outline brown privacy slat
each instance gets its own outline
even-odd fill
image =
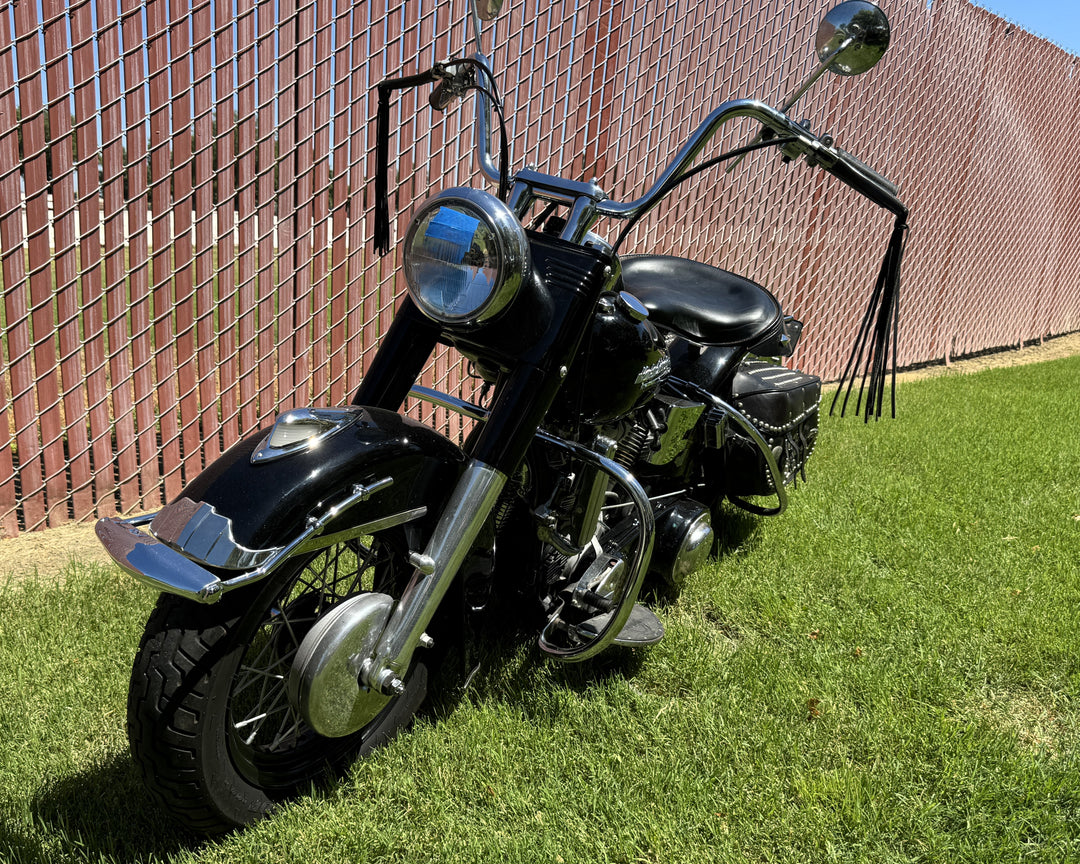
[[[22,114],[23,170],[26,205],[27,252],[30,264],[28,275],[28,305],[32,343],[28,347],[33,359],[33,386],[36,409],[20,398],[23,387],[12,391],[21,410],[16,412],[16,423],[23,496],[30,503],[25,512],[27,527],[32,529],[46,526],[49,490],[55,493],[59,484],[56,479],[63,468],[63,453],[56,451],[62,434],[51,302],[52,287],[47,154],[44,96],[36,78],[21,77],[18,90]],[[38,69],[42,64],[36,4],[20,4],[15,10],[16,55],[20,69]]]
[[[15,85],[12,63],[0,63],[0,153],[0,270],[3,280],[2,299],[6,323],[6,346],[0,343],[0,351],[6,348],[6,355],[0,353],[0,415],[0,514],[0,534],[13,537],[19,530],[19,499],[16,486],[17,479],[13,445],[20,411],[19,400],[12,401],[12,394],[23,390],[22,403],[30,402],[29,411],[33,413],[32,374],[28,353],[29,337],[24,298],[25,267],[22,243],[24,239],[20,202],[19,145],[17,126],[8,119],[16,114]],[[0,16],[0,53],[8,57],[14,37],[8,16]]]
[[[312,250],[313,317],[312,321],[310,401],[327,404],[330,377],[328,333],[329,324],[333,231],[331,204],[331,166],[333,142],[331,135],[331,116],[333,85],[332,69],[334,25],[330,4],[319,4],[312,12],[316,29],[313,77],[314,94],[313,115],[312,219],[313,225]]]
[[[275,352],[277,397],[275,404],[287,409],[298,405],[297,392],[297,307],[298,297],[297,272],[299,265],[296,240],[297,229],[296,206],[296,165],[295,152],[297,136],[296,112],[297,39],[296,0],[285,0],[279,4],[280,23],[275,35],[280,47],[275,98],[278,123],[274,129],[278,151],[273,162],[278,176],[276,185],[277,233],[275,300],[277,307],[277,322],[275,336]]]
[[[156,421],[145,428],[140,422],[140,446],[157,450],[165,501],[178,494],[181,485],[179,475],[180,451],[176,380],[173,267],[176,254],[172,248],[174,219],[183,217],[174,212],[172,190],[174,179],[171,171],[173,136],[169,79],[169,17],[168,0],[152,0],[147,5],[147,79],[149,95],[149,144],[151,228],[150,277],[150,294],[153,308],[152,315],[153,393]],[[149,506],[157,505],[159,492],[150,499],[148,487],[143,486],[144,502]]]
[[[236,212],[238,221],[237,288],[238,395],[239,427],[234,434],[232,423],[226,429],[227,445],[232,444],[241,431],[253,429],[258,425],[257,398],[258,391],[256,342],[257,280],[259,271],[257,265],[256,153],[258,145],[256,131],[256,72],[257,68],[255,0],[243,0],[237,4],[237,115],[234,147],[236,186]],[[233,442],[227,439],[229,435],[235,435]]]
[[[0,265],[4,288],[0,297],[8,325],[5,331],[7,354],[0,353],[0,368],[5,372],[0,377],[0,537],[10,537],[18,534],[19,522],[14,455],[14,415],[9,389],[27,377],[23,371],[29,364],[26,354],[28,342],[24,313],[20,314],[18,298],[22,292],[24,275],[21,210],[16,204],[20,200],[18,131],[9,123],[0,127],[0,250],[2,254]],[[0,117],[14,117],[16,109],[12,68],[10,63],[0,64]],[[11,48],[13,37],[7,16],[0,16],[0,52],[6,57]]]
[[[205,188],[201,194],[202,207],[212,208],[215,236],[199,241],[201,260],[212,271],[209,280],[199,270],[200,296],[208,297],[206,305],[200,303],[201,320],[199,334],[200,401],[202,409],[206,461],[210,462],[238,439],[238,390],[239,360],[237,343],[236,310],[237,288],[235,265],[237,260],[236,229],[236,112],[232,104],[237,95],[237,78],[234,72],[233,4],[224,0],[215,0],[213,7],[217,28],[211,32],[209,18],[201,18],[197,36],[203,36],[202,26],[205,21],[208,48],[212,41],[215,54],[212,70],[212,78],[217,94],[215,102],[206,78],[205,99],[196,94],[197,111],[201,112],[204,101],[210,113],[201,121],[199,139],[212,136],[201,160],[196,161],[197,174]],[[215,382],[218,387],[218,406],[215,402]],[[220,404],[220,420],[216,415]],[[213,427],[214,434],[206,434]]]
[[[278,315],[275,280],[277,271],[276,229],[274,207],[276,194],[275,175],[276,169],[274,99],[275,72],[273,67],[276,32],[274,25],[274,3],[263,0],[257,4],[258,18],[257,54],[258,58],[258,96],[256,129],[258,162],[257,177],[258,209],[258,306],[257,341],[258,385],[257,419],[261,425],[272,417],[277,402],[275,358],[274,354],[275,324]]]
[[[215,185],[219,196],[226,197],[225,183],[215,184],[214,156],[216,151],[215,128],[214,82],[222,80],[215,73],[211,5],[204,3],[195,8],[191,16],[192,40],[192,187],[194,219],[195,330],[194,334],[196,379],[191,408],[196,416],[189,428],[185,428],[185,481],[189,479],[220,454],[219,434],[221,425],[216,402],[220,391],[222,410],[232,388],[218,377],[218,349],[214,323],[215,316],[224,314],[223,331],[232,336],[231,297],[222,305],[215,298],[216,276],[215,267],[216,231],[226,230],[220,223],[226,210],[226,221],[231,224],[232,207],[215,209]],[[235,366],[227,340],[223,339],[220,346],[224,365]],[[188,433],[194,441],[192,449],[188,449]],[[222,168],[222,180],[232,173]],[[224,98],[229,99],[229,90],[225,89]]]
[[[50,524],[67,521],[69,506],[75,519],[94,513],[90,481],[91,475],[81,348],[79,288],[77,280],[77,213],[72,91],[68,62],[70,47],[63,0],[44,0],[42,6],[45,22],[44,33],[46,76],[49,98],[52,216],[51,237],[54,290],[51,303],[59,352],[59,379],[64,427],[57,440],[45,440],[46,462],[55,465],[46,479],[49,500]]]
[[[375,256],[370,251],[372,199],[368,179],[374,177],[374,110],[367,96],[383,74],[371,44],[377,19],[369,3],[364,0],[351,17],[350,64],[350,96],[348,108],[349,151],[348,164],[349,188],[361,196],[359,213],[351,212],[349,230],[349,284],[347,330],[352,336],[348,339],[345,369],[345,398],[350,398],[363,373],[364,347],[368,334],[365,328],[367,306],[375,284],[373,270]]]
[[[332,247],[331,254],[332,266],[329,283],[329,404],[334,405],[345,404],[351,395],[345,375],[348,353],[347,325],[349,278],[349,116],[351,99],[349,64],[352,47],[349,14],[339,14],[334,20],[334,66],[336,75],[333,82],[334,110],[332,115],[334,132],[333,149],[334,176],[332,189],[333,203],[331,237]]]
[[[134,0],[122,0],[125,92],[127,171],[128,266],[124,282],[117,283],[109,316],[116,323],[110,330],[110,351],[122,352],[129,327],[131,335],[131,358],[135,423],[136,475],[121,474],[121,480],[137,480],[138,497],[136,505],[150,510],[160,504],[156,415],[152,358],[149,239],[148,235],[150,202],[148,198],[149,147],[145,93],[148,70],[143,48],[147,41],[141,13],[142,4]],[[125,287],[128,299],[125,304]]]
[[[127,171],[125,167],[126,131],[123,124],[124,84],[121,75],[121,24],[114,7],[102,11],[101,26],[104,30],[99,41],[99,61],[101,65],[101,85],[103,138],[102,159],[103,189],[105,308],[107,378],[111,380],[110,398],[111,436],[97,439],[95,450],[96,481],[99,485],[99,514],[110,513],[110,506],[101,504],[109,487],[118,486],[120,511],[129,512],[137,506],[139,498],[130,337],[134,330],[128,330],[128,299],[125,284],[129,270],[128,215],[126,204]],[[115,455],[111,464],[104,461],[106,443]]]
[[[0,263],[6,331],[0,374],[0,533],[101,514],[157,507],[219,453],[290,405],[348,402],[401,298],[399,248],[381,260],[370,252],[374,151],[372,87],[380,80],[470,49],[464,10],[436,2],[277,0],[46,1],[5,5],[0,25]],[[966,3],[896,0],[888,7],[894,41],[882,65],[864,77],[821,81],[794,112],[898,181],[914,215],[905,264],[900,361],[908,364],[1080,329],[1080,135],[1079,59]],[[508,108],[514,163],[598,181],[618,201],[640,196],[707,112],[725,99],[754,96],[775,103],[812,67],[811,46],[820,8],[790,0],[721,0],[680,9],[652,0],[543,4],[513,0],[493,23],[493,61]],[[730,175],[717,168],[678,189],[631,233],[624,250],[686,255],[744,273],[766,285],[808,323],[796,365],[829,379],[840,372],[884,250],[890,219],[826,175],[759,152]],[[391,110],[391,228],[398,243],[415,208],[436,189],[453,185],[483,185],[472,154],[472,100],[433,116],[423,89],[394,95]],[[476,387],[456,353],[439,350],[424,371],[424,382],[470,396]],[[459,417],[429,407],[409,406],[453,438],[466,431]],[[704,150],[703,158],[747,140],[754,124],[742,121]],[[1008,141],[1008,184],[1001,160],[970,142]],[[595,230],[610,238],[619,227],[600,223]],[[1066,128],[1046,135],[1046,116]]]
[[[92,484],[92,498],[87,508],[75,502],[75,519],[82,519],[95,514],[112,515],[116,509],[106,353],[102,248],[102,191],[98,174],[98,153],[102,155],[102,178],[108,177],[106,154],[98,137],[96,81],[99,72],[94,54],[93,10],[87,1],[73,7],[71,16],[72,56],[74,75],[74,113],[79,164],[77,174],[79,193],[79,277],[82,296],[83,364],[85,371],[89,434],[85,477],[79,476],[74,465],[72,480],[76,488],[84,482]],[[116,134],[120,125],[116,64],[106,61],[101,72],[103,129]],[[114,7],[101,10],[103,41],[111,36],[115,39],[115,11]]]
[[[208,61],[208,56],[196,58],[190,31],[195,21],[207,19],[209,9],[202,3],[192,12],[189,3],[172,0],[169,4],[168,46],[171,59],[168,74],[170,105],[172,170],[169,176],[172,202],[172,261],[171,292],[173,307],[173,341],[169,351],[175,369],[174,380],[169,382],[170,390],[176,394],[179,423],[175,448],[165,441],[166,490],[169,500],[178,494],[186,479],[195,477],[201,468],[202,435],[198,402],[198,375],[195,332],[195,268],[193,258],[194,233],[193,216],[195,205],[193,190],[194,150],[193,93],[208,71],[207,65],[200,66],[196,60]]]
[[[312,404],[311,390],[313,363],[311,331],[317,304],[313,288],[317,283],[314,276],[313,219],[314,176],[313,167],[318,156],[314,150],[314,7],[310,0],[297,3],[296,16],[297,47],[294,53],[296,60],[296,74],[294,113],[294,211],[295,263],[298,271],[294,279],[294,390],[297,405]]]

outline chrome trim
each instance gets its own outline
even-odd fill
[[[402,271],[406,280],[408,292],[419,309],[429,318],[446,326],[473,326],[497,316],[516,296],[521,286],[528,278],[532,269],[529,243],[523,226],[511,209],[494,195],[482,190],[466,187],[454,187],[440,191],[422,204],[413,215],[405,234]],[[411,267],[411,249],[424,218],[443,207],[460,208],[479,221],[494,235],[499,264],[495,283],[483,301],[474,309],[464,314],[451,314],[444,308],[440,309],[425,296],[422,289],[427,282],[418,281]]]
[[[120,520],[106,517],[96,522],[95,533],[114,562],[137,580],[154,588],[201,602],[212,602],[220,596],[221,584],[217,577],[194,562],[140,530]]]
[[[507,478],[496,468],[472,459],[453,490],[423,554],[435,566],[429,575],[418,568],[398,604],[373,656],[364,662],[361,673],[366,684],[384,693],[393,693],[405,677],[414,652],[480,530],[495,504]]]
[[[802,147],[818,155],[828,166],[835,162],[836,156],[814,135],[794,122],[783,113],[758,100],[750,99],[741,99],[724,102],[711,112],[692,134],[673,160],[644,195],[634,201],[623,203],[610,200],[601,202],[596,206],[600,215],[622,218],[629,218],[648,211],[662,200],[664,189],[669,180],[679,176],[692,165],[697,156],[721,126],[729,120],[739,117],[749,117],[757,120],[785,136],[796,135]]]
[[[561,650],[547,642],[542,632],[539,640],[539,647],[550,655],[565,662],[579,662],[595,656],[613,644],[632,611],[651,560],[655,536],[654,514],[647,494],[632,474],[620,465],[580,445],[557,438],[546,433],[538,433],[538,438],[566,450],[585,463],[599,468],[609,474],[628,494],[641,515],[637,550],[624,583],[623,594],[605,628],[593,641],[583,648],[570,651]]]
[[[624,488],[641,514],[638,549],[625,584],[623,596],[607,626],[593,642],[578,652],[566,652],[549,645],[541,634],[540,647],[551,655],[563,661],[574,662],[589,659],[611,645],[632,611],[651,559],[655,533],[654,515],[648,496],[635,477],[625,468],[585,447],[559,438],[539,430],[536,438],[547,443],[563,448],[588,465],[601,469]],[[421,386],[414,386],[410,391],[410,396],[456,412],[476,420],[486,420],[489,412],[481,407],[445,393]]]
[[[321,533],[332,520],[356,504],[368,500],[371,496],[393,484],[393,477],[385,477],[367,486],[357,484],[353,486],[351,494],[336,505],[327,508],[320,517],[308,516],[306,529],[296,538],[277,552],[258,569],[232,578],[221,583],[221,591],[227,591],[263,578],[294,554],[306,543]],[[366,526],[357,526],[366,534]]]
[[[429,388],[418,385],[414,385],[410,390],[409,396],[458,413],[471,419],[483,421],[488,418],[489,410],[451,395]]]
[[[566,219],[566,223],[560,235],[561,239],[577,244],[582,244],[592,228],[599,219],[599,215],[596,209],[596,198],[583,196],[576,199]]]
[[[426,512],[426,507],[412,509],[378,519],[326,537],[325,544],[317,541],[326,525],[345,511],[391,485],[394,479],[387,477],[367,486],[353,485],[351,494],[319,516],[309,515],[306,528],[290,543],[278,549],[256,569],[223,580],[194,561],[157,539],[116,519],[102,518],[96,525],[97,535],[114,561],[136,578],[160,590],[205,603],[215,603],[222,594],[264,578],[293,555],[314,550],[338,541],[332,538],[345,534],[351,535],[348,539],[418,518]]]
[[[294,550],[294,555],[317,550],[368,535],[418,519],[426,515],[428,507],[422,506],[392,515],[348,529],[330,534],[318,534]]]
[[[271,430],[263,439],[250,457],[251,464],[260,464],[282,458],[317,447],[324,441],[356,422],[362,415],[362,410],[354,407],[337,409],[303,408],[292,409],[278,416]],[[308,424],[320,430],[305,438],[283,445],[273,445],[272,440],[280,428],[299,424]]]
[[[490,107],[487,96],[478,91],[474,97],[475,108],[474,147],[476,152],[477,166],[489,181],[496,183],[500,181],[499,169],[495,165],[492,158],[490,147],[491,121],[490,114]],[[471,55],[471,58],[481,64],[487,72],[491,76],[491,61],[482,53],[478,51]],[[514,179],[512,174],[508,176],[512,183]]]
[[[774,453],[758,429],[738,410],[714,394],[689,382],[672,377],[667,379],[666,383],[676,389],[682,388],[684,397],[704,400],[723,413],[725,417],[734,421],[751,439],[759,449],[765,459],[778,500],[777,507],[767,508],[729,494],[729,499],[738,506],[754,514],[764,516],[778,516],[786,509],[788,502],[783,476]]]
[[[168,504],[157,514],[150,526],[150,533],[158,540],[189,558],[211,567],[234,570],[246,570],[259,566],[278,552],[280,547],[264,549],[249,549],[237,543],[233,535],[231,520],[217,512],[212,505],[182,497]]]
[[[284,671],[288,701],[317,733],[331,738],[351,734],[371,722],[386,705],[388,698],[360,685],[356,658],[363,659],[372,651],[394,608],[394,598],[381,593],[362,593],[334,606],[314,623],[303,638],[290,665]]]
[[[662,424],[667,429],[659,434],[658,439],[653,445],[656,449],[643,455],[648,464],[659,465],[671,462],[687,449],[687,438],[698,424],[698,420],[705,409],[705,403],[681,398],[677,399],[663,394],[658,394],[654,399],[666,407],[666,417]]]
[[[571,539],[575,545],[584,548],[595,535],[608,489],[608,478],[599,470],[583,472],[581,480],[583,493],[580,497],[587,500],[582,512],[577,535]],[[610,459],[614,456],[617,448],[617,442],[599,434],[594,442],[595,451]],[[584,494],[585,487],[589,489],[588,493]]]

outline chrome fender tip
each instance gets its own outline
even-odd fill
[[[220,599],[224,584],[215,575],[139,529],[120,520],[105,517],[95,524],[95,533],[114,562],[137,580],[158,590],[204,603],[212,603]]]

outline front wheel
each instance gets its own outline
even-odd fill
[[[370,544],[342,543],[289,562],[261,583],[229,593],[213,607],[163,593],[148,621],[134,664],[128,701],[128,733],[133,755],[153,796],[182,823],[204,834],[222,833],[263,817],[278,801],[306,790],[312,783],[341,770],[355,758],[384,743],[409,722],[425,696],[427,679],[425,666],[414,662],[403,694],[390,702],[376,718],[356,733],[342,738],[321,737],[305,723],[287,699],[286,686],[291,663],[303,638],[318,619],[343,600],[369,590],[398,596],[411,572],[395,544],[375,537]]]

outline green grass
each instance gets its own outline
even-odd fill
[[[485,650],[486,663],[466,694],[444,698],[407,735],[355,768],[340,786],[304,797],[248,831],[208,844],[183,834],[144,797],[125,745],[123,718],[128,669],[151,595],[113,570],[74,567],[63,585],[23,579],[0,590],[0,861],[336,862],[489,861],[553,862],[860,861],[1080,861],[1080,536],[1079,357],[1063,361],[903,385],[898,421],[825,420],[818,449],[786,515],[772,521],[728,513],[721,560],[691,577],[680,598],[660,608],[668,633],[660,646],[570,668],[542,662],[532,646]]]

